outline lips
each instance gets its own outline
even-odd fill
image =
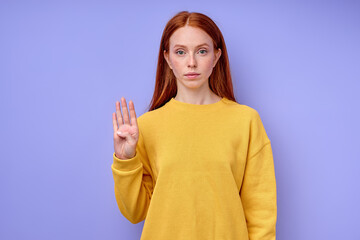
[[[185,77],[188,79],[198,79],[198,76],[201,74],[195,73],[188,73],[184,75],[186,76]]]
[[[187,76],[194,76],[201,75],[199,73],[191,72],[184,75]]]

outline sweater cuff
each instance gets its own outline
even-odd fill
[[[113,167],[118,170],[121,171],[130,171],[138,168],[142,166],[142,164],[138,156],[139,156],[137,152],[133,158],[127,159],[120,159],[116,157],[115,152],[113,154]]]

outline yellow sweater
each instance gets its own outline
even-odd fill
[[[271,144],[258,113],[255,109],[232,101],[224,97],[221,101],[211,104],[200,105],[181,102],[173,98],[160,108],[145,113],[137,118],[140,133],[135,157],[125,160],[118,159],[113,152],[113,162],[111,166],[114,179],[116,200],[120,211],[132,224],[145,220],[140,240],[275,240],[277,213],[276,182]]]

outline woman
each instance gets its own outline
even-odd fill
[[[115,185],[115,195],[120,212],[131,222],[136,223],[145,220],[141,240],[161,240],[178,239],[201,240],[214,239],[218,240],[275,239],[277,212],[275,176],[271,144],[257,111],[251,107],[237,103],[234,97],[225,42],[219,29],[210,18],[200,13],[183,11],[174,16],[166,25],[161,41],[157,70],[155,90],[149,111],[137,118],[133,102],[129,100],[129,111],[124,97],[121,98],[123,116],[120,110],[120,103],[116,101],[116,114],[113,112],[114,149],[112,169]]]

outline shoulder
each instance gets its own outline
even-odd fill
[[[244,104],[240,104],[234,101],[225,98],[225,104],[228,109],[227,113],[227,117],[235,119],[236,126],[245,126],[248,130],[250,139],[256,141],[255,145],[259,143],[264,143],[270,140],[268,137],[260,116],[257,110],[249,106]]]
[[[265,129],[261,118],[259,112],[255,109],[247,105],[238,103],[228,99],[226,99],[227,104],[231,110],[231,116],[240,116],[239,118],[241,122],[246,124],[249,128],[250,137],[251,141],[255,141],[254,145],[260,144],[261,145],[266,143],[270,141],[267,134]]]
[[[239,116],[237,115],[250,119],[248,120],[256,119],[260,118],[259,114],[257,110],[247,105],[243,104],[241,104],[232,100],[226,98],[224,99],[225,107],[230,113],[236,115],[234,116]]]
[[[157,118],[161,118],[164,112],[164,107],[163,107],[150,111],[145,112],[138,117],[137,116],[138,121],[146,122],[149,121],[153,121],[157,119]]]
[[[145,129],[150,127],[154,124],[152,123],[158,123],[164,120],[164,115],[166,114],[163,107],[150,111],[148,111],[143,113],[139,116],[137,116],[137,122],[140,128],[144,128]]]

